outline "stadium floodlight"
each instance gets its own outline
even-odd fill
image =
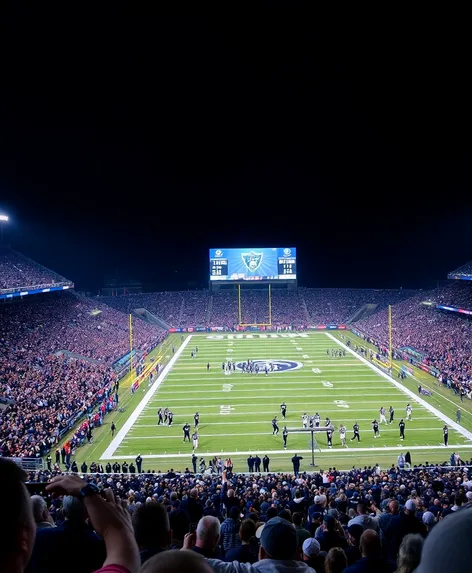
[[[3,242],[3,228],[5,223],[9,221],[9,217],[7,215],[0,213],[0,242]]]

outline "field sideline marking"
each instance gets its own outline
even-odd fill
[[[137,419],[162,383],[171,369],[173,365],[192,338],[190,334],[184,341],[180,347],[164,368],[162,372],[154,383],[149,389],[141,401],[137,406],[114,438],[101,456],[100,460],[106,459],[110,459],[118,448],[132,426],[133,426]]]
[[[340,447],[333,449],[326,448],[319,450],[315,450],[315,456],[320,453],[329,453],[332,457],[333,453],[351,455],[360,452],[367,452],[371,453],[391,451],[422,450],[454,451],[456,449],[463,449],[470,448],[470,445],[455,445],[449,446],[409,446],[407,449],[404,445],[381,448],[374,447],[354,448],[344,448]],[[224,451],[212,452],[208,452],[197,449],[195,453],[200,456],[211,457],[217,456],[221,457],[226,456],[233,457],[241,455],[246,455],[253,454],[260,451],[266,452],[265,448],[261,449],[255,449],[228,452]],[[141,454],[144,459],[174,458],[190,458],[192,453],[190,449],[189,452],[182,454]],[[311,454],[311,450],[303,449],[297,449],[285,450],[267,450],[267,453],[276,454],[302,454],[304,453]],[[118,456],[113,456],[107,459],[114,460],[135,459],[136,455],[122,455]],[[151,474],[156,476],[159,474]]]
[[[325,333],[328,337],[347,350],[362,362],[367,365],[373,370],[377,372],[385,379],[426,409],[431,412],[437,417],[445,422],[450,427],[456,430],[469,440],[472,440],[472,433],[455,422],[450,418],[432,406],[413,392],[395,380],[376,366],[372,364],[365,358],[356,354],[353,350],[329,333]]]

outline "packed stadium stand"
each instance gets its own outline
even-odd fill
[[[472,280],[472,260],[457,269],[448,274],[448,279],[468,280]]]
[[[26,257],[18,253],[7,247],[0,246],[0,293],[3,291],[9,291],[36,287],[37,288],[45,288],[57,285],[72,285],[72,282]]]
[[[438,311],[433,303],[443,298],[449,301],[460,301],[470,300],[468,293],[464,293],[463,289],[455,285],[417,295],[399,303],[392,307],[392,329],[393,347],[398,348],[409,346],[424,353],[429,363],[436,368],[445,376],[464,383],[468,386],[472,375],[472,322],[457,314]],[[367,318],[355,323],[355,328],[369,335],[378,342],[385,345],[388,343],[387,318],[387,311],[385,309]]]
[[[134,527],[126,527],[127,519],[119,512],[108,510],[106,501],[99,496],[89,508],[89,517],[102,538],[87,539],[89,551],[80,551],[74,560],[80,571],[98,570],[107,556],[113,555],[113,563],[126,563],[129,573],[168,571],[167,562],[173,563],[172,571],[244,573],[330,572],[360,573],[364,571],[438,573],[447,569],[453,573],[469,570],[470,546],[468,538],[472,493],[470,470],[464,467],[418,467],[405,471],[404,456],[400,454],[397,465],[384,472],[378,466],[355,469],[344,473],[331,469],[310,474],[264,474],[241,475],[230,460],[212,459],[204,475],[187,469],[183,475],[147,473],[141,459],[131,460],[124,473],[111,474],[124,468],[117,462],[104,468],[94,462],[78,469],[82,478],[64,479],[59,471],[25,474],[32,490],[35,482],[55,481],[52,491],[72,494],[87,483],[111,489],[117,499],[125,502]],[[29,568],[33,572],[62,570],[63,562],[52,568],[50,561],[67,554],[85,526],[86,514],[77,510],[71,498],[64,498],[64,505],[49,493],[32,499],[37,531]],[[3,485],[13,493],[17,491],[8,462],[2,461]],[[446,547],[460,544],[461,551],[444,552]],[[21,507],[18,495],[10,502]],[[189,537],[193,523],[198,533]],[[339,565],[335,570],[330,566],[333,561]]]

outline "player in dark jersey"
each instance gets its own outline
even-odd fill
[[[287,408],[285,402],[284,402],[280,405],[281,415],[282,413],[282,418],[285,419],[286,417],[286,410]]]
[[[393,423],[394,419],[394,409],[391,405],[389,408],[389,416],[390,414],[389,424]]]
[[[359,443],[360,439],[359,428],[359,426],[357,422],[355,422],[355,424],[353,426],[353,432],[354,434],[350,441],[352,441],[357,438]]]
[[[315,417],[311,416],[309,418],[309,426],[312,430],[314,427],[314,418]]]
[[[331,426],[331,421],[329,417],[326,417],[325,422],[325,427],[327,427]]]
[[[184,444],[187,438],[189,443],[190,441],[190,426],[187,422],[186,424],[184,424],[183,429],[184,435],[183,440]]]
[[[329,448],[332,448],[332,441],[333,431],[332,429],[328,429],[327,432],[327,443]]]
[[[194,423],[195,429],[197,429],[199,424],[199,414],[197,411],[194,416]]]
[[[207,371],[210,371],[210,364],[208,361],[207,366]]]
[[[225,372],[226,365],[225,362],[222,362],[222,371]]]
[[[401,419],[399,425],[400,435],[400,439],[403,440],[405,439],[404,431],[405,429],[405,423],[403,419]]]
[[[448,426],[446,425],[444,425],[443,429],[444,445],[447,446],[448,446]]]
[[[173,416],[174,416],[172,411],[169,411],[168,416],[168,423],[169,427],[172,425],[173,421]]]
[[[277,421],[277,416],[275,416],[272,421],[273,431],[273,435],[277,435],[279,431],[278,420]]]
[[[169,409],[166,407],[164,411],[164,424],[167,424],[168,419],[168,415]]]
[[[163,417],[162,408],[159,408],[158,413],[158,425],[162,424],[163,422]]]
[[[379,425],[376,419],[372,422],[372,426],[374,434],[374,438],[377,438],[379,435],[380,437],[379,429]]]
[[[284,426],[283,433],[283,434],[284,449],[287,449],[287,444],[288,430],[286,426]]]

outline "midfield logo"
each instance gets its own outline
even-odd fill
[[[263,258],[263,253],[257,253],[253,251],[247,253],[240,253],[244,263],[248,270],[254,272],[259,268]]]
[[[283,372],[289,370],[294,370],[302,368],[304,366],[301,362],[286,360],[276,359],[272,360],[268,359],[260,359],[252,361],[256,365],[258,365],[260,373],[264,373],[265,368],[267,365],[268,370],[271,371],[271,363],[273,366],[272,373]],[[242,366],[243,362],[238,362],[235,369],[242,370]]]

